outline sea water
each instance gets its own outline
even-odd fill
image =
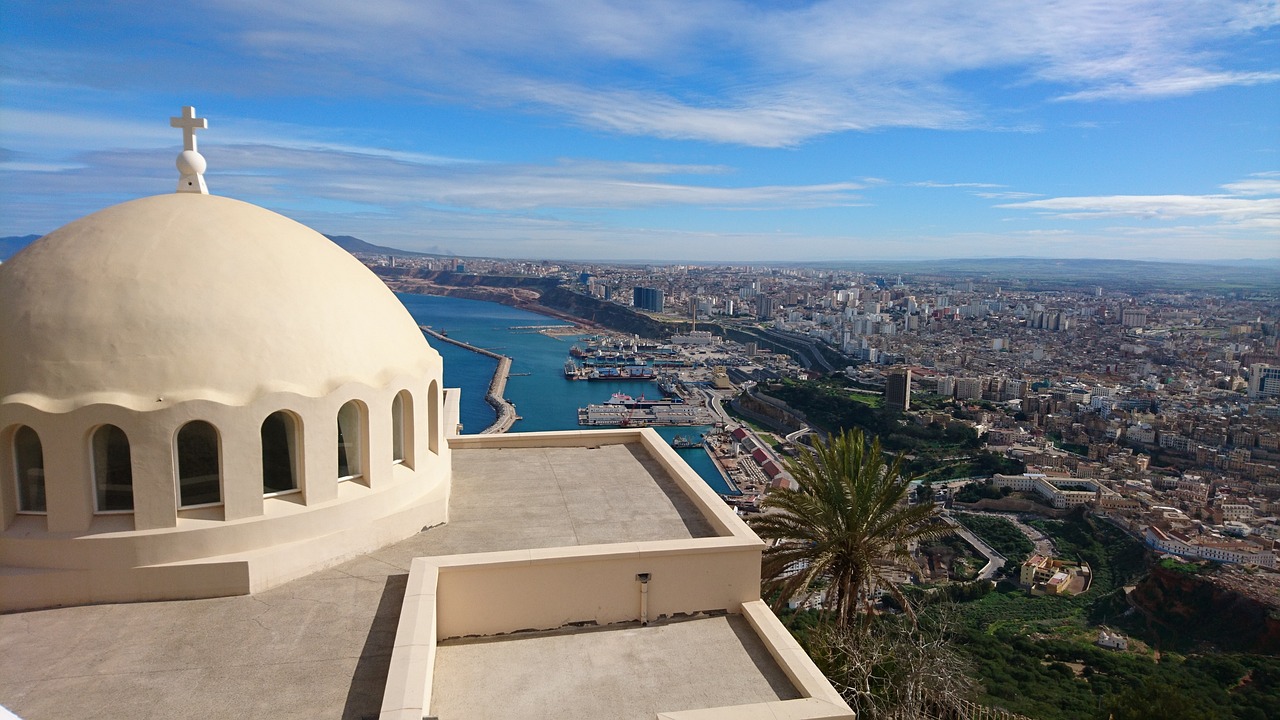
[[[575,381],[564,378],[563,369],[573,343],[582,339],[580,335],[554,336],[541,333],[528,326],[569,326],[563,320],[500,304],[459,298],[425,295],[397,294],[417,323],[474,346],[512,357],[511,373],[504,393],[520,417],[510,431],[515,432],[579,430],[577,408],[606,401],[616,392],[653,398],[662,396],[655,382],[640,381]],[[461,388],[460,415],[464,434],[476,434],[494,422],[496,412],[483,400],[497,364],[494,359],[442,341],[429,340],[444,360],[444,386]],[[703,447],[676,451],[717,493],[731,492]],[[701,427],[659,427],[654,429],[669,442],[678,434],[697,441],[709,428]]]

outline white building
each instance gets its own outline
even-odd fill
[[[1280,366],[1273,366],[1265,364],[1257,363],[1250,366],[1250,376],[1248,386],[1248,394],[1250,398],[1280,397]]]
[[[260,591],[445,520],[450,465],[444,435],[440,358],[391,292],[358,261],[319,234],[282,216],[236,200],[198,193],[173,193],[117,205],[64,226],[15,256],[0,275],[0,333],[5,347],[25,349],[0,355],[0,472],[9,492],[0,493],[0,566],[25,568],[22,592],[4,592],[3,608],[235,594]]]
[[[853,713],[759,597],[762,542],[653,430],[456,436],[458,393],[441,389],[442,362],[398,300],[366,269],[320,234],[264,209],[207,194],[192,129],[204,123],[187,107],[180,193],[126,202],[67,225],[33,244],[0,268],[0,562],[0,703],[25,718],[235,717],[618,717],[625,712],[673,718],[853,718]]]
[[[1202,559],[1234,564],[1252,564],[1272,568],[1276,567],[1276,559],[1274,553],[1250,542],[1215,538],[1193,537],[1178,530],[1149,526],[1144,533],[1146,544],[1158,551],[1193,559]]]
[[[1053,477],[1038,473],[1026,473],[1018,476],[1008,476],[999,474],[993,475],[993,484],[997,487],[1009,487],[1013,490],[1023,492],[1033,492],[1042,496],[1055,508],[1068,508],[1095,502],[1109,506],[1119,506],[1120,495],[1096,481],[1087,478]]]

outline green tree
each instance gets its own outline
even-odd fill
[[[764,552],[763,571],[766,592],[777,593],[777,604],[820,587],[825,611],[834,614],[838,629],[849,628],[862,605],[869,604],[873,588],[880,587],[890,592],[903,607],[909,607],[897,586],[886,578],[885,571],[893,566],[915,566],[908,548],[913,542],[942,535],[944,527],[935,522],[935,507],[931,504],[910,506],[905,500],[911,478],[902,476],[902,455],[887,462],[877,439],[868,443],[860,429],[842,432],[787,463],[800,489],[776,489],[764,499],[764,513],[750,522],[761,537],[774,543]]]
[[[1102,716],[1112,720],[1213,720],[1230,717],[1229,711],[1214,706],[1206,697],[1193,695],[1174,685],[1152,677],[1147,677],[1123,694],[1109,700]]]

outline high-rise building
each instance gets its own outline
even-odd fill
[[[887,377],[885,396],[886,407],[903,411],[908,410],[910,405],[911,368],[899,368],[891,371]]]
[[[955,378],[950,376],[937,377],[936,394],[948,397],[955,396],[956,384]]]
[[[757,300],[757,317],[761,320],[767,320],[773,318],[777,310],[777,302],[774,298],[767,296],[759,296]]]
[[[1248,387],[1248,394],[1250,398],[1280,397],[1280,366],[1273,366],[1265,364],[1257,363],[1250,366],[1250,377]]]
[[[962,400],[967,399],[980,399],[982,394],[984,383],[981,378],[956,378],[955,383],[955,397]]]
[[[660,289],[636,286],[633,290],[633,306],[637,309],[651,312],[660,313],[664,311],[664,292]]]
[[[1147,324],[1148,312],[1145,308],[1127,308],[1122,311],[1122,326],[1127,327],[1143,327]]]

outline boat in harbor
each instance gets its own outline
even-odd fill
[[[671,442],[671,447],[678,449],[685,449],[696,448],[700,446],[700,443],[684,435],[676,435]]]
[[[573,360],[569,358],[564,365],[564,377],[569,380],[576,380],[580,378],[579,368]]]
[[[656,379],[656,373],[652,367],[637,365],[636,366],[612,367],[599,367],[592,370],[585,378],[591,381],[651,381]]]
[[[643,396],[635,398],[625,393],[618,392],[613,394],[609,400],[603,404],[609,406],[646,409],[645,408],[676,406],[683,405],[683,400],[677,397],[671,398],[648,399]]]

